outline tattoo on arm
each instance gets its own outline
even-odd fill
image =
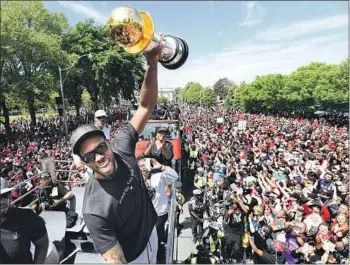
[[[106,263],[123,264],[127,264],[127,262],[125,259],[123,251],[121,246],[118,242],[116,245],[107,251],[105,253],[101,254]]]

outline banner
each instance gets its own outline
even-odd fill
[[[224,122],[224,118],[222,117],[218,118],[217,117],[217,122],[218,124],[222,124]]]
[[[238,130],[240,130],[245,131],[246,129],[247,121],[245,120],[239,120],[238,123]]]

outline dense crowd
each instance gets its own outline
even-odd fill
[[[197,227],[203,220],[203,213],[207,196],[202,196],[209,189],[216,195],[217,201],[224,200],[226,209],[222,223],[225,236],[220,244],[222,255],[227,260],[244,262],[252,258],[255,263],[263,264],[274,263],[344,263],[349,261],[348,225],[349,219],[349,171],[349,151],[347,117],[303,118],[283,115],[247,114],[237,113],[222,108],[208,109],[187,106],[182,108],[181,119],[183,123],[184,151],[188,161],[186,179],[191,185],[194,180],[194,202],[190,210],[193,221],[192,231],[195,241],[198,236]],[[241,120],[246,120],[246,128],[238,128]]]
[[[223,242],[220,246],[224,260],[232,262],[246,262],[250,259],[259,264],[277,263],[344,263],[349,261],[348,225],[349,217],[349,174],[348,170],[349,162],[347,117],[331,116],[319,117],[278,114],[245,114],[220,107],[210,108],[187,106],[168,106],[160,105],[153,114],[154,119],[177,119],[179,115],[182,135],[184,165],[183,184],[194,185],[194,197],[204,201],[203,195],[209,188],[218,201],[224,201],[226,207],[222,223],[224,235]],[[61,117],[38,117],[36,126],[32,126],[28,120],[16,119],[11,122],[11,134],[5,137],[3,130],[0,159],[1,176],[12,186],[27,179],[26,184],[12,192],[13,199],[18,197],[35,186],[39,182],[34,176],[41,172],[41,159],[51,155],[57,160],[72,161],[71,150],[68,140],[64,135],[63,121]],[[113,140],[120,128],[129,119],[130,110],[123,108],[109,110],[107,117],[107,123]],[[197,232],[197,226],[203,221],[195,207],[190,206],[190,211],[193,221],[192,230],[195,242],[200,242],[203,231]],[[71,133],[78,125],[94,122],[88,117],[75,118],[69,115],[68,128]],[[83,172],[76,172],[70,175],[64,171],[57,175],[58,180],[83,180]],[[73,163],[61,162],[56,165],[57,170],[75,169]],[[246,126],[240,127],[241,121],[246,121]],[[28,205],[30,197],[21,204]],[[204,178],[204,183],[198,184],[200,178]]]
[[[11,133],[6,136],[4,128],[0,129],[1,140],[0,145],[0,161],[1,177],[4,178],[11,187],[15,186],[22,181],[25,184],[17,186],[15,191],[11,192],[14,200],[28,191],[39,183],[36,176],[42,172],[42,167],[41,162],[43,158],[50,156],[59,161],[55,165],[55,169],[63,171],[57,173],[57,180],[63,180],[78,181],[83,179],[82,173],[77,172],[69,174],[68,170],[74,170],[76,166],[72,163],[71,148],[68,140],[65,136],[63,118],[58,116],[49,117],[43,116],[38,116],[37,121],[34,127],[29,120],[22,118],[18,118],[11,121],[10,125]],[[113,139],[120,128],[127,119],[128,113],[128,108],[114,108],[109,111],[108,120],[109,127],[111,128],[111,138]],[[85,123],[93,122],[93,117],[85,116],[78,117],[70,115],[67,120],[69,134],[78,126]],[[21,206],[25,206],[33,200],[33,196],[29,196],[19,202]],[[70,183],[71,187],[77,183]]]

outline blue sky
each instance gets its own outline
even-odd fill
[[[153,17],[156,29],[162,33],[175,35],[183,38],[188,42],[190,49],[190,55],[185,65],[176,70],[167,70],[161,67],[159,73],[159,87],[183,87],[189,81],[199,82],[204,86],[212,86],[219,78],[226,77],[238,84],[242,81],[251,82],[256,76],[271,73],[289,74],[300,66],[316,61],[330,63],[338,63],[348,57],[348,2],[325,1],[321,2],[311,1],[293,1],[289,2],[273,1],[178,1],[171,2],[149,1],[47,1],[43,4],[50,10],[61,11],[67,15],[70,26],[87,18],[94,18],[97,24],[104,24],[113,9],[123,5],[131,5],[137,9],[149,12]]]

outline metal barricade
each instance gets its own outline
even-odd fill
[[[175,183],[172,184],[171,195],[171,203],[170,207],[168,220],[169,222],[168,228],[168,232],[166,248],[166,264],[173,264],[174,262],[173,253],[174,253],[175,233],[176,225],[177,227],[176,220],[176,212],[177,204],[175,190]]]
[[[16,199],[11,202],[11,205],[15,205],[16,203],[20,201],[24,198],[31,194],[35,191],[39,189],[39,188],[43,186],[44,185],[38,185],[22,195]],[[46,173],[47,172],[42,172],[25,180],[13,186],[12,187],[12,188],[16,188],[22,186],[22,185],[27,183],[30,180],[41,175]],[[39,200],[37,199],[36,199],[33,201],[28,205],[21,208],[29,207],[36,203]]]
[[[36,175],[33,175],[33,176],[26,179],[27,180],[22,181],[19,183],[13,186],[10,187],[12,188],[16,188],[24,184],[25,184],[32,179],[41,175],[47,172],[42,172]]]

